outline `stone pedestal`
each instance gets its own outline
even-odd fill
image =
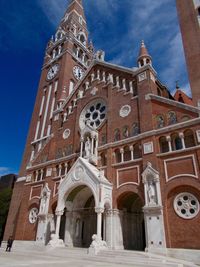
[[[88,253],[92,255],[97,255],[100,251],[108,249],[108,247],[105,241],[104,241],[96,235],[95,234],[92,236],[92,240],[93,240],[88,250]]]
[[[52,247],[65,247],[64,243],[62,239],[58,239],[60,238],[55,234],[51,234],[51,239],[48,244],[49,245]]]
[[[160,248],[164,249],[166,246],[165,236],[163,218],[162,208],[161,206],[147,207],[146,206],[143,208],[144,214],[145,223],[146,237],[146,251],[151,251],[151,249]]]

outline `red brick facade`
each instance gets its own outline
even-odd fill
[[[69,16],[63,19],[58,32],[63,31],[63,37],[56,41],[51,40],[48,45],[37,96],[24,155],[20,172],[21,181],[17,182],[14,190],[4,238],[7,239],[10,234],[14,235],[16,240],[36,240],[37,223],[29,223],[29,212],[34,207],[39,209],[41,192],[46,182],[51,191],[51,195],[48,214],[55,214],[57,203],[57,190],[62,176],[63,180],[66,174],[80,155],[80,116],[85,107],[94,101],[102,100],[106,107],[106,117],[97,129],[98,133],[98,161],[97,168],[104,171],[106,179],[113,185],[113,209],[129,209],[137,195],[141,211],[145,203],[144,185],[142,175],[149,162],[159,175],[166,243],[166,247],[177,248],[200,248],[200,214],[199,210],[194,218],[185,219],[177,215],[174,206],[174,200],[177,195],[184,192],[192,194],[200,201],[200,172],[199,168],[200,156],[200,127],[199,110],[193,106],[176,101],[157,78],[151,64],[145,64],[139,68],[132,70],[104,62],[102,58],[92,59],[93,55],[92,47],[87,43],[87,39],[81,42],[77,41],[78,31],[84,32],[87,38],[87,31],[83,11],[80,7],[81,2],[72,1],[68,11]],[[85,71],[84,77],[78,82],[73,71],[73,66],[78,66]],[[59,70],[51,80],[47,81],[47,73],[54,64],[59,64]],[[76,83],[73,92],[69,95],[70,79]],[[61,45],[63,51],[57,56],[51,55]],[[77,48],[84,51],[81,57],[74,54]],[[62,97],[62,89],[66,90],[67,97],[63,102]],[[83,22],[79,22],[75,10],[82,16]],[[83,54],[87,58],[87,62],[83,62]],[[38,120],[40,125],[36,136]],[[196,90],[193,86],[195,99],[196,99]],[[64,133],[68,128],[68,133],[66,138]],[[41,137],[42,127],[44,127],[44,133]],[[73,28],[76,21],[77,28]]]

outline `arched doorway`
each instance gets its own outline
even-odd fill
[[[135,193],[131,192],[127,192],[119,197],[117,202],[118,208],[120,212],[120,220],[122,229],[123,241],[124,249],[131,250],[144,250],[146,246],[145,243],[145,236],[144,217],[142,209],[143,205],[143,204],[139,196]]]
[[[90,188],[84,185],[80,185],[75,188],[66,196],[65,209],[64,213],[61,220],[60,232],[59,236],[63,239],[66,246],[77,247],[89,247],[92,241],[92,234],[96,234],[97,228],[97,215],[95,212],[95,202],[94,197]]]

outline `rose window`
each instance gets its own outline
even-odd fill
[[[195,217],[198,214],[199,210],[199,202],[195,196],[189,193],[182,193],[178,195],[177,195],[175,199],[174,200],[174,208],[177,215],[185,219],[191,219]]]
[[[29,213],[29,221],[32,225],[33,224],[36,222],[38,216],[38,212],[39,212],[37,208],[32,208]]]
[[[91,103],[88,105],[86,107],[82,112],[80,118],[80,128],[84,128],[86,124],[89,125],[95,129],[99,127],[105,119],[106,117],[106,106],[103,100],[102,99],[100,100],[96,100],[96,101]]]

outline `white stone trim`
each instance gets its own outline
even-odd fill
[[[200,144],[200,130],[197,130],[196,132],[197,140]]]
[[[49,89],[47,100],[46,105],[44,116],[43,120],[41,133],[40,137],[41,139],[44,135],[45,126],[46,124],[47,114],[49,106],[50,99],[51,95],[52,88],[52,84],[50,84]]]
[[[197,108],[190,105],[186,104],[176,101],[163,97],[156,95],[152,94],[148,94],[146,95],[149,99],[153,99],[158,101],[164,103],[174,106],[185,109],[186,110],[187,110],[191,111],[200,115],[200,110]]]
[[[17,178],[17,181],[15,182],[19,182],[26,181],[26,177],[24,176],[22,177]]]
[[[38,196],[34,196],[32,197],[33,188],[41,187],[41,192],[43,188],[43,185],[34,185],[36,186],[32,186],[31,189],[29,199],[30,200],[35,199],[33,198],[40,199],[40,195]],[[41,194],[41,193],[40,192],[40,194]]]
[[[183,157],[177,157],[165,160],[164,161],[164,166],[165,174],[166,182],[168,182],[173,179],[184,176],[192,177],[193,178],[197,178],[198,180],[198,175],[197,168],[195,160],[195,158],[194,154],[190,154],[192,155],[181,156]],[[170,177],[168,175],[167,166],[167,162],[178,160],[180,159],[184,159],[185,158],[192,158],[192,160],[195,172],[195,175],[189,174],[183,174],[177,175]]]
[[[144,154],[150,154],[154,152],[153,142],[151,141],[152,142],[148,142],[143,144],[143,148]]]
[[[173,202],[173,206],[175,211],[178,216],[182,218],[187,220],[192,219],[198,215],[200,207],[199,206],[199,202],[197,198],[192,194],[188,192],[180,192],[175,198]],[[196,205],[189,203],[188,203],[190,199],[191,202],[191,200],[196,202]],[[193,209],[195,212],[192,214],[190,211],[190,209]],[[179,207],[178,202],[182,202],[182,205],[180,206]],[[180,212],[183,210],[182,209],[185,211],[185,214]],[[188,199],[184,200],[185,195]],[[185,202],[185,206],[184,204]]]
[[[138,75],[138,81],[141,82],[147,79],[147,73],[146,72],[146,71],[139,74]]]
[[[58,188],[57,185],[60,184],[60,180],[58,181],[57,181],[54,183],[53,196],[54,197],[58,195],[58,189],[57,192],[56,194],[56,188]]]
[[[117,181],[117,188],[119,188],[125,185],[131,184],[135,185],[139,185],[140,183],[140,170],[139,165],[134,165],[136,166],[132,166],[127,168],[123,168],[117,169],[117,179],[116,177]],[[137,173],[138,175],[137,180],[138,180],[137,184],[136,182],[129,182],[123,183],[119,185],[119,171],[127,170],[131,170],[129,169],[137,169]]]

